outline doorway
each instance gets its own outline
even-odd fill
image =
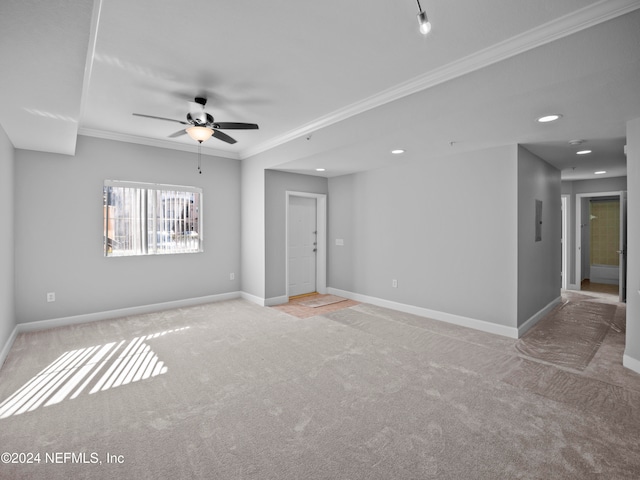
[[[601,287],[603,292],[617,290],[620,302],[626,302],[626,192],[608,192],[581,194],[576,194],[576,259],[575,263],[576,279],[577,290],[587,289],[594,291]]]
[[[286,210],[286,291],[287,297],[291,297],[311,293],[326,293],[326,195],[286,191]]]
[[[569,281],[568,258],[569,260],[569,227],[568,229],[569,221],[569,195],[562,195],[561,198],[561,288],[564,290],[568,289]]]

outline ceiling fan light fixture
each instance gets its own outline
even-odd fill
[[[214,133],[213,129],[207,127],[199,126],[192,126],[185,129],[187,133],[192,139],[201,143],[209,139]]]

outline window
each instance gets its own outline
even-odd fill
[[[103,193],[104,256],[124,256],[202,252],[202,189],[193,187],[153,184],[105,180]]]

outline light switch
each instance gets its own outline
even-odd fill
[[[336,239],[335,242],[336,245],[339,246],[343,246],[344,244],[344,240],[342,239]]]

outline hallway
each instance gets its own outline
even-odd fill
[[[553,366],[584,378],[638,391],[640,384],[638,374],[622,366],[625,344],[626,322],[626,304],[618,302],[617,292],[584,291],[562,291],[562,303],[517,342],[516,346],[519,356],[538,363]]]

